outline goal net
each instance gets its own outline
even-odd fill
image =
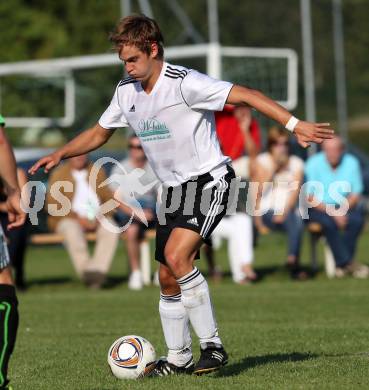
[[[124,71],[116,53],[67,58],[0,64],[0,109],[9,127],[21,128],[26,143],[27,134],[40,134],[40,137],[28,136],[32,143],[42,146],[44,129],[48,129],[47,134],[51,139],[52,130],[56,132],[63,128],[63,134],[72,134],[95,123],[110,101],[117,81],[124,76]],[[168,61],[196,69],[211,76],[258,89],[277,101],[289,110],[293,110],[297,104],[297,55],[292,49],[266,48],[226,47],[215,44],[198,44],[165,48],[165,57]]]

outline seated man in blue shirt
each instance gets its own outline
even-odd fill
[[[309,208],[309,222],[317,222],[322,225],[323,232],[333,253],[336,264],[336,276],[341,277],[349,274],[355,277],[364,278],[369,277],[369,267],[355,262],[354,257],[357,241],[364,225],[364,213],[360,203],[363,186],[359,162],[354,156],[346,152],[341,138],[336,137],[323,143],[323,151],[309,158],[306,165],[305,171],[307,182],[306,189]]]

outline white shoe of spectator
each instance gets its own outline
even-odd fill
[[[369,268],[367,265],[359,263],[359,262],[354,261],[342,268],[338,268],[337,266],[336,272],[336,276],[341,278],[347,276],[353,276],[354,278],[363,279],[367,279],[369,276]]]
[[[331,279],[335,277],[340,277],[340,273],[339,269],[337,272],[336,268],[336,265],[334,257],[331,250],[327,244],[326,243],[324,248],[325,256],[325,271],[328,278]]]
[[[143,284],[142,275],[140,270],[134,270],[130,275],[128,283],[128,288],[131,290],[140,290],[143,288]]]
[[[355,278],[361,279],[365,279],[369,277],[369,268],[367,265],[360,263],[356,261],[353,261],[346,267],[349,273]]]

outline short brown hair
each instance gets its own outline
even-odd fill
[[[274,126],[270,128],[268,132],[267,143],[267,150],[270,151],[272,146],[276,144],[277,143],[279,138],[282,137],[289,139],[289,136],[287,132],[283,129],[277,126]]]
[[[116,27],[115,31],[110,34],[110,40],[114,45],[116,49],[120,50],[121,47],[126,44],[135,46],[143,52],[149,55],[151,52],[151,44],[155,42],[158,46],[158,57],[163,58],[164,51],[163,46],[164,40],[159,27],[156,21],[144,15],[132,15],[121,19]]]

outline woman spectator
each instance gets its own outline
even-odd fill
[[[265,234],[272,230],[281,230],[286,232],[288,237],[288,248],[286,264],[291,272],[291,276],[299,279],[307,277],[305,273],[301,272],[299,263],[301,242],[303,230],[303,222],[300,214],[298,210],[298,204],[299,194],[303,178],[304,166],[303,161],[299,158],[290,154],[290,148],[288,136],[284,130],[273,126],[269,131],[267,143],[267,151],[259,155],[256,160],[256,175],[259,185],[256,206],[259,216],[255,216],[255,224],[258,230],[261,234]]]

